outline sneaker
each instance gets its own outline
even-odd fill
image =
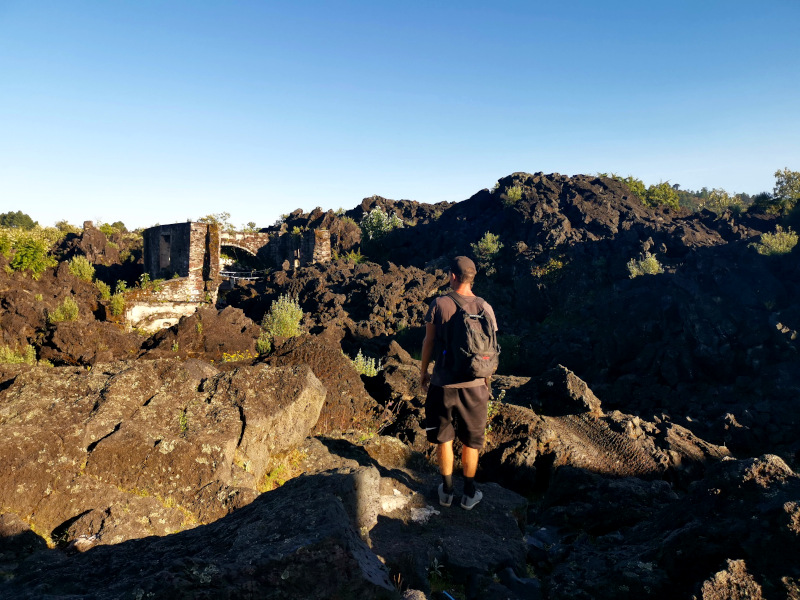
[[[475,495],[471,497],[466,496],[462,496],[461,507],[466,510],[472,510],[481,500],[483,496],[482,492],[480,490],[476,490]]]
[[[452,490],[449,494],[444,492],[444,485],[445,484],[441,483],[438,488],[439,502],[441,506],[446,507],[450,507],[452,503],[454,496]]]

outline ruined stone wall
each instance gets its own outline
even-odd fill
[[[168,302],[207,302],[216,298],[216,292],[220,282],[219,235],[218,225],[212,224],[187,222],[149,228],[143,232],[144,246],[143,254],[145,271],[153,279],[166,279],[160,292],[149,292],[145,301]]]

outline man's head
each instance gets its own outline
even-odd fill
[[[451,261],[450,270],[451,274],[453,274],[457,282],[462,284],[466,283],[471,285],[474,281],[477,270],[473,261],[467,257],[463,256],[457,256]]]

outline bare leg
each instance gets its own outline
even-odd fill
[[[479,450],[465,445],[462,448],[462,464],[464,477],[474,478],[477,470],[479,454]],[[452,463],[452,446],[451,448],[451,465]]]
[[[438,444],[438,462],[441,475],[452,475],[453,471],[454,454],[453,453],[453,441]]]

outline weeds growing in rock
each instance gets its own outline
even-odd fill
[[[793,232],[791,228],[785,231],[778,224],[775,233],[763,233],[760,239],[760,242],[753,244],[759,254],[769,256],[787,254],[798,244],[798,234]]]
[[[503,200],[503,204],[508,207],[512,206],[522,199],[522,188],[518,185],[510,186],[506,188]]]
[[[84,256],[79,255],[72,258],[69,262],[69,272],[82,280],[90,283],[93,281],[95,274],[95,269],[92,263]]]
[[[499,240],[499,236],[490,232],[486,232],[484,236],[476,243],[470,244],[473,254],[478,262],[478,267],[484,271],[486,275],[492,275],[496,270],[494,266],[494,262],[503,246]]]
[[[0,347],[0,364],[27,364],[31,365],[36,364],[36,358],[35,349],[30,345],[26,345],[21,349],[13,349],[8,346],[4,345]]]
[[[630,278],[634,278],[643,275],[653,275],[663,273],[664,269],[655,256],[648,252],[646,252],[640,260],[632,259],[628,262],[627,266]]]
[[[100,280],[95,281],[95,285],[99,292],[102,300],[109,300],[111,296],[110,286],[106,283]]]
[[[55,310],[49,312],[48,317],[48,322],[53,323],[68,321],[77,321],[79,314],[79,308],[77,303],[73,298],[68,296],[57,306]]]
[[[351,361],[357,372],[361,375],[372,377],[376,376],[380,369],[376,359],[372,357],[367,357],[363,355],[361,350],[359,350],[355,358]]]
[[[123,314],[125,307],[125,301],[124,297],[122,293],[116,293],[110,298],[109,305],[110,311],[112,316],[119,316]]]
[[[303,312],[297,299],[293,298],[287,294],[281,296],[273,302],[269,311],[265,316],[261,323],[262,328],[271,341],[277,337],[289,338],[298,336],[302,331],[300,325],[303,316]]]

